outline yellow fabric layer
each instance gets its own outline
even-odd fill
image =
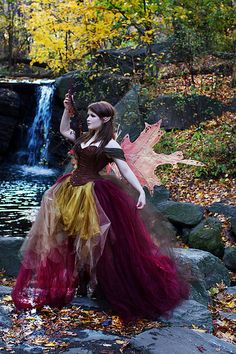
[[[57,207],[59,208],[61,216],[61,220],[64,226],[64,230],[66,231],[69,236],[74,236],[79,235],[81,239],[87,240],[91,237],[100,234],[99,217],[97,211],[95,200],[93,196],[93,182],[89,182],[84,185],[80,186],[72,186],[70,182],[70,176],[64,181],[63,181],[57,190],[55,195]]]

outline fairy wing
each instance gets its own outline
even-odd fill
[[[178,163],[182,163],[190,165],[200,166],[204,166],[204,164],[198,161],[189,159],[184,159],[182,151],[177,151],[173,153],[169,154],[158,154],[153,151],[153,147],[160,139],[165,132],[165,131],[160,130],[162,120],[157,121],[159,122],[153,124],[149,124],[145,123],[145,127],[138,138],[133,142],[131,142],[128,135],[125,136],[121,143],[121,146],[123,150],[128,164],[135,174],[138,179],[142,185],[146,185],[152,192],[154,185],[159,185],[162,183],[158,179],[155,174],[155,170],[157,166],[165,164],[170,164],[175,165]]]

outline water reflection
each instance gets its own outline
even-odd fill
[[[37,166],[33,167],[16,165],[5,165],[0,165],[0,236],[6,237],[13,236],[25,236],[29,230],[31,225],[31,219],[39,207],[42,196],[45,190],[49,188],[55,181],[60,173],[59,171],[45,168]]]

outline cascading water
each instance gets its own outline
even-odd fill
[[[39,164],[43,164],[47,159],[49,141],[48,137],[49,133],[49,129],[52,111],[52,102],[54,91],[54,85],[42,85],[36,88],[37,92],[37,103],[36,114],[31,127],[28,132],[28,136],[27,136],[29,156],[27,161],[28,165],[33,166]]]
[[[29,85],[34,84],[34,88],[37,96],[37,105],[33,122],[27,133],[27,140],[23,141],[20,148],[17,152],[13,163],[8,162],[1,164],[0,171],[0,242],[2,237],[26,236],[31,226],[31,221],[40,204],[41,197],[45,190],[51,186],[55,181],[60,171],[52,169],[45,166],[48,159],[49,133],[50,129],[54,88],[54,81],[50,80],[35,80],[34,82],[30,81],[21,81]],[[19,82],[8,81],[18,86]]]

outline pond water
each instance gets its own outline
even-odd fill
[[[2,164],[0,167],[0,236],[6,237],[17,236],[26,236],[31,226],[31,221],[38,210],[43,193],[55,182],[61,171],[35,166],[31,167],[22,165],[14,165]]]

